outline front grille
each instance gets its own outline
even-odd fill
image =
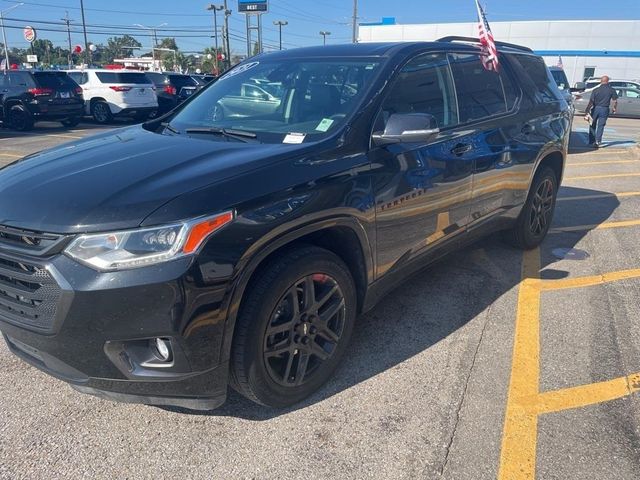
[[[52,328],[58,305],[62,292],[56,281],[43,266],[16,260],[3,254],[0,257],[0,318],[13,323],[32,327],[42,330],[48,330]]]
[[[65,237],[61,235],[37,232],[31,231],[0,225],[0,244],[13,249],[31,252],[36,254],[40,254],[50,249],[60,243]]]

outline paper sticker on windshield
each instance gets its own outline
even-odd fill
[[[323,132],[327,132],[334,122],[334,120],[326,118],[323,118],[318,125],[315,130],[318,131]]]
[[[303,143],[304,139],[305,139],[306,135],[302,133],[290,133],[285,136],[283,143],[292,144],[299,144]]]
[[[241,65],[231,70],[218,79],[218,81],[220,81],[231,77],[245,72],[257,66],[260,62],[255,61],[257,62],[253,62]]]

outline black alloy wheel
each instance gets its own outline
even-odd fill
[[[527,199],[513,229],[507,232],[507,239],[516,247],[527,250],[537,247],[544,239],[548,232],[553,219],[558,188],[558,180],[554,171],[548,167],[543,167],[534,177]]]
[[[554,187],[553,183],[549,178],[545,178],[539,185],[534,194],[529,216],[529,226],[531,233],[535,236],[540,236],[547,231],[553,214],[554,200]]]
[[[10,108],[8,122],[12,128],[18,131],[27,131],[33,129],[34,123],[33,116],[21,105],[15,105]]]
[[[318,389],[333,374],[345,352],[352,332],[356,314],[356,289],[349,269],[340,258],[330,251],[314,246],[298,246],[286,252],[277,254],[262,267],[245,291],[236,323],[231,354],[231,385],[244,396],[259,404],[280,408],[297,403]]]
[[[285,294],[274,311],[266,330],[264,337],[263,356],[268,373],[275,382],[284,386],[298,386],[310,381],[322,366],[335,352],[344,330],[346,308],[344,296],[336,280],[330,276],[322,273],[315,273],[298,280]]]

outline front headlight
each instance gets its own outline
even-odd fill
[[[67,255],[95,269],[102,271],[120,270],[146,266],[171,260],[196,252],[207,237],[217,230],[233,220],[233,212],[227,212],[213,217],[202,218],[170,225],[107,233],[80,235],[64,250]]]

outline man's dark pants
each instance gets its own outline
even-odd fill
[[[589,145],[594,143],[601,144],[604,130],[606,124],[609,116],[609,107],[594,107],[591,115],[592,115],[593,122],[589,130]]]

